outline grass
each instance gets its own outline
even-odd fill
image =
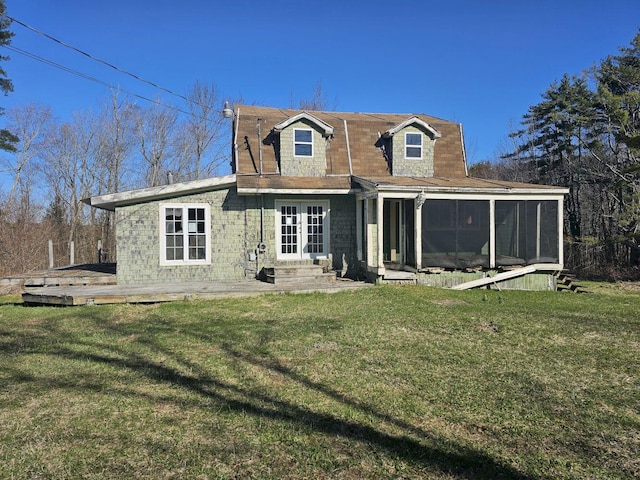
[[[264,296],[249,299],[71,308],[23,307],[16,297],[0,297],[0,479],[136,478],[141,479],[198,478],[339,478],[532,479],[635,478],[640,476],[640,291],[589,287],[599,293],[583,295],[553,293],[476,291],[459,292],[421,287],[383,287],[333,294]]]

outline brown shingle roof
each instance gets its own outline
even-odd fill
[[[386,176],[380,177],[354,178],[355,182],[359,184],[369,184],[374,186],[379,189],[392,189],[400,187],[406,187],[414,190],[418,189],[431,190],[436,190],[441,188],[461,190],[526,190],[540,192],[547,191],[556,193],[564,189],[557,187],[537,184],[533,184],[476,178],[472,177],[453,177],[449,178],[439,177],[399,177]]]
[[[273,189],[281,191],[292,190],[290,191],[311,190],[323,190],[344,193],[351,191],[352,184],[350,175],[336,176],[314,177],[290,177],[277,175],[237,175],[237,186],[239,193],[249,193],[253,190],[262,189]]]
[[[378,114],[312,111],[311,114],[334,128],[333,138],[327,151],[327,175],[347,175],[351,174],[362,177],[380,177],[391,176],[387,163],[380,148],[376,146],[380,135],[391,128],[413,116],[420,118],[443,135],[436,141],[434,155],[434,172],[437,177],[466,177],[466,169],[460,124],[421,114]],[[236,173],[241,174],[260,174],[260,155],[262,159],[262,174],[278,173],[276,153],[269,139],[273,126],[299,113],[300,110],[282,109],[241,105],[236,107],[237,117],[237,155],[235,161]],[[258,136],[258,124],[260,128],[260,140]],[[349,152],[351,159],[351,166],[349,160]]]

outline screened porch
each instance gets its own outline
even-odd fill
[[[536,195],[439,194],[377,191],[358,197],[358,252],[360,259],[365,262],[369,271],[383,276],[385,269],[426,270],[430,269],[467,270],[491,269],[539,264],[547,264],[554,269],[562,269],[562,195]]]

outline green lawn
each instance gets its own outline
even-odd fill
[[[0,297],[0,479],[136,478],[141,479],[287,478],[584,479],[634,478],[640,475],[640,292],[629,289],[595,288],[591,294],[477,291],[458,292],[424,287],[379,287],[337,294],[277,295],[243,299],[134,305],[59,308],[22,306],[16,297]]]

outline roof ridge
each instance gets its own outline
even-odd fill
[[[388,121],[386,117],[395,116],[407,117],[416,116],[422,116],[451,124],[458,124],[460,123],[426,113],[404,112],[400,113],[396,112],[370,112],[348,111],[338,111],[318,110],[295,108],[289,108],[251,105],[237,104],[236,107],[246,109],[248,108],[270,110],[281,113],[279,114],[290,116],[292,112],[306,112],[310,114],[316,114],[329,115],[340,119],[344,119],[341,115],[358,115],[367,116],[382,121]]]

